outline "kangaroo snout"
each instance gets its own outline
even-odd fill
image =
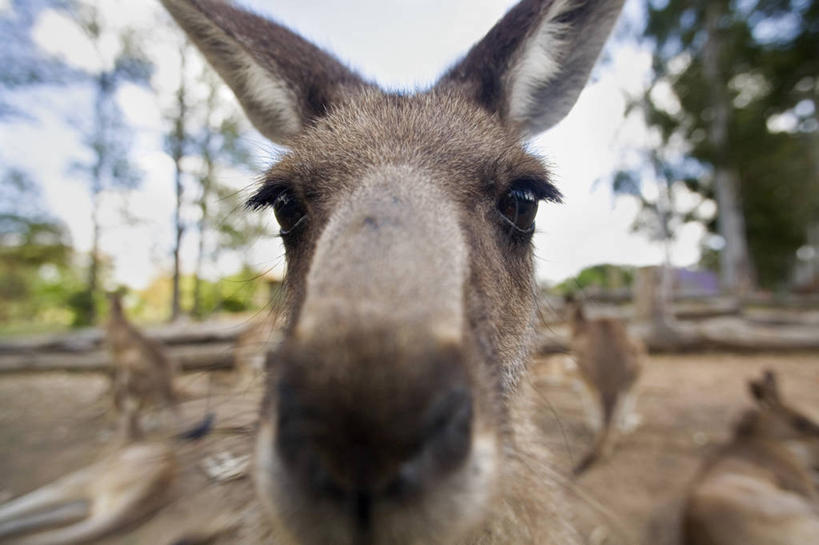
[[[326,350],[315,347],[301,347],[284,355],[282,373],[278,382],[278,403],[275,445],[282,464],[303,492],[315,498],[330,500],[350,508],[359,523],[367,523],[371,503],[381,501],[405,501],[423,493],[425,488],[461,466],[470,452],[473,414],[471,389],[460,349],[452,346],[425,347],[419,350],[381,339],[375,343],[371,339],[356,339],[343,344],[349,348]]]

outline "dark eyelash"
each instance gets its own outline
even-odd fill
[[[287,188],[283,182],[266,182],[262,187],[257,190],[255,194],[248,199],[245,204],[246,208],[257,211],[270,206],[275,202],[276,198],[280,196]]]
[[[556,203],[561,203],[563,199],[562,193],[549,181],[538,177],[521,177],[515,179],[511,185],[505,191],[509,191],[517,187],[522,186],[532,191],[539,200]]]

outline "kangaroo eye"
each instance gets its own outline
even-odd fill
[[[302,204],[288,192],[286,191],[279,194],[274,200],[272,204],[275,216],[280,226],[280,234],[285,235],[291,232],[306,219],[306,212]]]
[[[523,186],[517,186],[508,191],[498,202],[498,209],[506,221],[519,231],[528,233],[534,231],[534,223],[538,208],[538,198],[535,192],[530,188]]]

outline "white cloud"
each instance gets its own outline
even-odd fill
[[[71,66],[89,72],[96,72],[103,68],[103,60],[92,42],[79,26],[65,14],[52,10],[45,10],[38,18],[32,30],[32,37],[35,43],[46,52],[59,58]]]

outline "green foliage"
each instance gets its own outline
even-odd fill
[[[0,180],[0,323],[7,324],[12,323],[51,322],[66,326],[75,320],[76,316],[69,302],[81,291],[82,286],[74,272],[72,265],[73,252],[64,226],[46,212],[38,186],[25,172],[11,169]]]
[[[250,269],[243,269],[237,273],[214,280],[200,279],[201,317],[210,316],[215,314],[254,311],[266,306],[270,299],[271,288],[269,280]],[[160,322],[168,319],[168,302],[171,296],[172,280],[170,276],[164,275],[156,278],[146,289],[131,294],[133,303],[129,314],[144,322]],[[193,303],[195,275],[185,275],[180,278],[181,301],[183,308],[192,308]]]
[[[749,138],[746,150],[750,155],[740,166],[744,192],[744,204],[750,250],[755,260],[759,284],[771,288],[778,288],[784,285],[795,260],[795,251],[805,243],[807,226],[819,220],[819,177],[811,176],[812,166],[810,159],[815,142],[803,135],[772,134],[759,131],[760,139],[754,141]]]
[[[566,279],[551,290],[558,294],[564,295],[587,289],[593,287],[605,289],[616,289],[630,286],[634,282],[635,267],[607,264],[600,264],[585,268],[575,277]]]

